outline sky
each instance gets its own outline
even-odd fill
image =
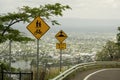
[[[1,7],[0,13],[12,12],[16,10],[19,7],[23,7],[21,6],[27,5],[33,7],[38,7],[39,5],[50,4],[57,3],[57,2],[65,5],[69,5],[72,9],[73,10],[68,10],[64,12],[64,17],[75,18],[90,19],[120,19],[120,0],[0,0],[0,9]]]
[[[71,10],[66,10],[63,14],[63,18],[62,16],[59,20],[58,18],[58,22],[61,22],[62,26],[65,26],[63,27],[68,28],[74,26],[77,30],[78,26],[80,29],[85,29],[83,28],[87,29],[94,28],[99,29],[101,26],[101,31],[103,27],[106,27],[107,30],[108,26],[110,26],[111,31],[114,27],[114,31],[116,27],[120,25],[120,0],[0,0],[0,14],[4,14],[5,13],[17,11],[17,8],[20,7],[24,6],[25,5],[33,7],[39,7],[39,5],[49,4],[60,3],[64,5],[68,5],[73,9]]]

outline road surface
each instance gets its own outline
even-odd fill
[[[81,73],[82,72],[79,73],[73,78],[70,80],[120,80],[120,68],[111,68],[109,69],[101,69],[97,70],[99,69],[90,70],[86,71]]]
[[[85,80],[120,80],[120,69],[101,69],[103,70],[99,70],[90,74],[83,79]]]

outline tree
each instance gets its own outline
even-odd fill
[[[17,41],[27,40],[25,41],[31,40],[31,39],[27,37],[23,37],[25,36],[20,34],[22,33],[18,30],[12,29],[14,28],[10,27],[17,23],[21,22],[25,23],[26,22],[30,22],[30,20],[38,16],[40,16],[45,20],[49,21],[53,24],[51,25],[59,25],[59,23],[55,20],[50,19],[55,16],[63,16],[63,11],[65,11],[67,9],[71,9],[68,5],[64,5],[66,6],[59,4],[61,3],[56,3],[54,4],[49,4],[42,6],[44,5],[40,5],[40,7],[36,8],[38,7],[34,7],[32,8],[28,6],[23,6],[22,8],[18,8],[19,11],[18,12],[8,13],[4,15],[0,15],[0,43],[3,42],[4,42],[8,39],[11,39]]]
[[[104,47],[103,45],[103,49],[96,54],[96,60],[100,60],[104,61],[109,60],[120,60],[120,27],[118,27],[118,31],[119,31],[117,35],[116,34],[116,38],[117,42],[116,43],[113,41],[108,41]]]
[[[117,37],[117,44],[120,45],[120,27],[118,27],[118,28],[119,34],[118,32],[116,39]]]
[[[120,61],[120,27],[118,27],[118,31],[119,31],[117,35],[117,43],[116,43],[119,49],[118,50],[118,55],[117,56]]]
[[[98,52],[96,56],[96,60],[100,60],[104,61],[108,60],[106,61],[111,60],[120,60],[120,32],[116,35],[117,42],[116,43],[112,41],[108,41],[104,47],[103,45],[103,49],[99,52]],[[120,31],[120,26],[119,28],[118,26],[118,31]]]
[[[119,53],[118,52],[119,48],[116,44],[116,43],[112,41],[108,41],[104,47],[103,45],[103,49],[99,52],[98,53],[96,56],[97,56],[97,60],[103,60],[101,61],[106,60],[104,61],[108,60],[106,61],[111,60],[117,60],[118,59],[118,55]]]

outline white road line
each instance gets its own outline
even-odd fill
[[[102,69],[102,70],[98,70],[98,71],[96,71],[88,75],[88,76],[85,77],[83,80],[87,80],[88,78],[97,73],[107,70],[118,70],[117,68],[113,69],[112,68],[111,69]],[[119,70],[120,70],[120,69]]]

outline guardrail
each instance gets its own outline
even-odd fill
[[[94,66],[98,65],[102,67],[107,67],[109,65],[119,65],[120,67],[120,62],[114,61],[103,61],[99,62],[94,62],[84,63],[76,65],[65,71],[56,77],[50,80],[62,80],[68,76],[75,71],[81,68],[90,66]]]
[[[63,79],[74,71],[83,66],[91,65],[95,64],[95,62],[92,62],[88,63],[84,63],[76,65],[65,71],[53,79],[50,80],[62,80]]]

